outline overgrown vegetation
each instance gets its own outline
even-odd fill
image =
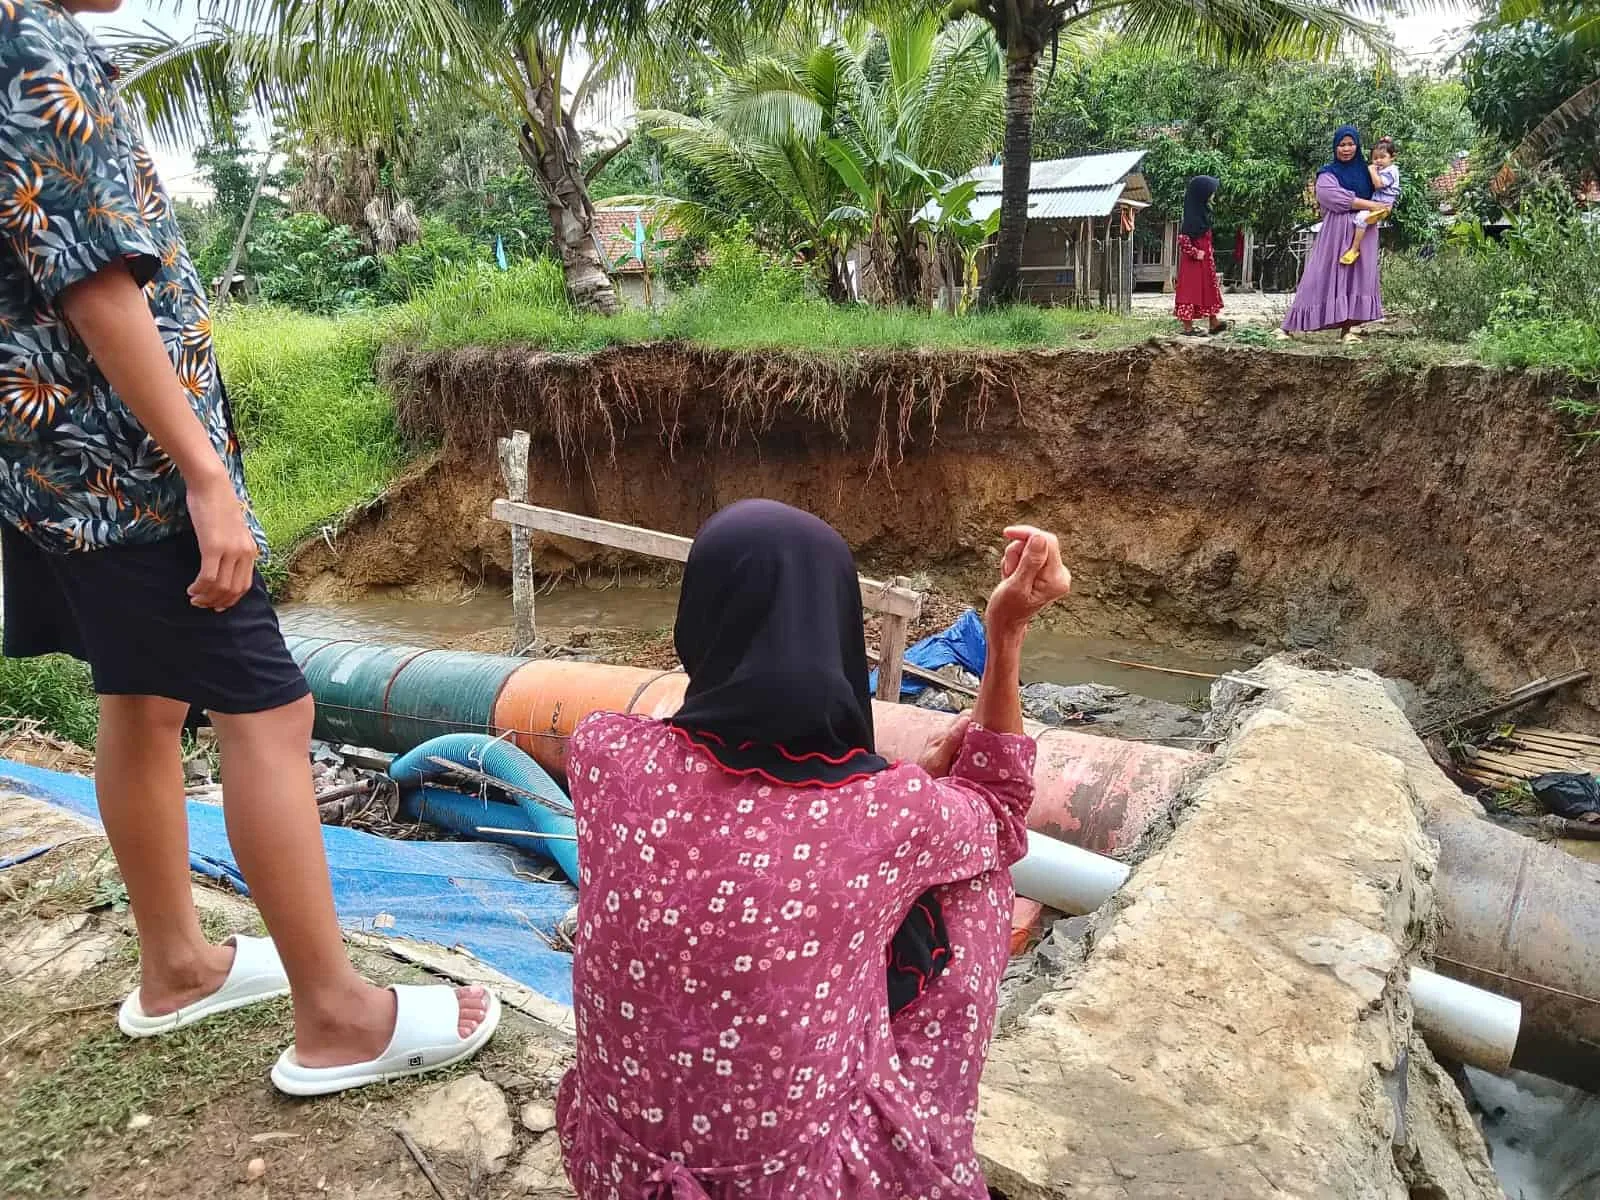
[[[1564,187],[1554,187],[1529,197],[1512,217],[1512,225],[1495,239],[1474,222],[1463,222],[1437,250],[1425,257],[1392,255],[1385,260],[1384,285],[1386,302],[1415,319],[1424,335],[1473,344],[1479,357],[1493,365],[1560,370],[1584,381],[1600,383],[1600,287],[1600,221],[1580,210]]]
[[[334,322],[274,307],[232,308],[216,329],[217,346],[245,453],[246,475],[259,517],[275,550],[283,550],[356,504],[375,496],[392,480],[405,458],[394,420],[392,403],[375,382],[374,366],[382,335],[382,322],[377,316],[352,314]]]
[[[98,714],[88,669],[84,664],[63,656],[50,656],[45,658],[22,659],[0,658],[0,730],[20,722],[35,723],[45,731],[84,746],[93,746]]]
[[[872,349],[1017,349],[1078,342],[1106,345],[1125,344],[1149,336],[1149,324],[1091,311],[1019,307],[960,317],[914,309],[832,304],[815,294],[811,272],[773,259],[738,232],[714,240],[700,281],[681,297],[657,312],[632,307],[614,318],[581,313],[566,301],[559,266],[543,260],[507,269],[467,268],[445,275],[398,312],[388,327],[389,335],[425,351],[514,344],[558,352],[581,353],[612,345],[674,339],[712,348],[738,350],[777,349],[822,356]]]

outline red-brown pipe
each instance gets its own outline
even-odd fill
[[[1035,830],[1104,855],[1134,844],[1175,795],[1183,774],[1203,757],[1191,752],[1049,728],[1038,735],[1037,793],[1029,823]],[[565,775],[567,738],[585,717],[596,711],[635,712],[658,719],[670,716],[681,704],[688,679],[681,672],[663,673],[628,667],[565,661],[534,661],[514,673],[503,686],[493,715],[497,732],[509,732],[521,747],[552,772]],[[951,715],[911,706],[873,703],[878,750],[891,760],[911,760],[954,719]]]

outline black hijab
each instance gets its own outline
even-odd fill
[[[1219,187],[1219,181],[1216,177],[1201,175],[1190,178],[1183,202],[1183,214],[1179,232],[1192,239],[1200,237],[1213,228],[1213,221],[1210,202]]]
[[[696,535],[686,564],[674,634],[677,653],[690,678],[684,704],[668,722],[730,773],[762,777],[787,786],[837,787],[889,767],[876,752],[859,583],[852,554],[840,535],[819,518],[774,501],[745,499],[715,514]],[[931,890],[914,903],[888,948],[888,987],[891,1013],[907,1006],[947,965],[952,951],[938,900]]]
[[[689,676],[684,705],[670,721],[732,773],[762,775],[782,784],[836,786],[888,767],[875,748],[859,585],[852,554],[840,535],[819,518],[774,501],[746,499],[713,515],[695,538],[686,566],[675,628],[675,649]]]

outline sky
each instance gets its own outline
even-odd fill
[[[1398,48],[1410,63],[1420,67],[1447,58],[1460,42],[1460,32],[1480,10],[1478,6],[1453,1],[1436,5],[1428,14],[1385,18],[1383,22],[1391,30]],[[195,30],[198,6],[195,0],[125,0],[120,12],[109,15],[85,15],[82,20],[100,31],[137,28],[146,22],[171,35],[181,37]],[[202,200],[210,194],[203,180],[198,176],[190,153],[153,146],[159,169],[172,195]]]

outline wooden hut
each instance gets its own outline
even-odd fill
[[[1139,168],[1146,152],[1134,150],[1033,162],[1030,175],[1029,213],[1022,260],[1023,298],[1036,303],[1104,307],[1127,312],[1136,278],[1134,252],[1136,217],[1152,201],[1148,185]],[[1001,165],[982,166],[966,176],[980,184],[971,206],[972,217],[982,220],[994,212],[1001,203]],[[980,276],[987,277],[988,253],[980,263]],[[923,211],[937,216],[936,203]]]

